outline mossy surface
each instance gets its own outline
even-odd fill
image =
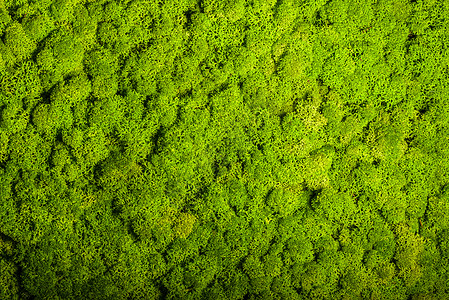
[[[448,1],[436,0],[81,0],[0,0],[0,299],[404,299],[449,299],[449,104]]]

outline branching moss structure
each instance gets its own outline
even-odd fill
[[[449,22],[449,1],[439,0],[0,0],[0,299],[355,299],[430,300],[449,299]]]

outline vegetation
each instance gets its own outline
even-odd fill
[[[0,299],[202,299],[449,299],[449,80],[448,25],[449,2],[439,0],[99,0],[0,0]]]

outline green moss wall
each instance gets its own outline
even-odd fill
[[[440,0],[213,0],[0,0],[0,299],[217,299],[339,299],[432,300],[449,299],[449,31],[449,1]]]

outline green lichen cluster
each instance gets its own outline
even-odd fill
[[[355,299],[430,300],[449,299],[449,132],[449,1],[442,0],[11,0],[0,0],[0,299]]]

